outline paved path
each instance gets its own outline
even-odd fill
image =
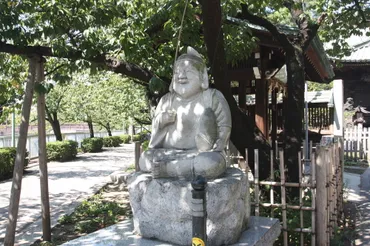
[[[55,162],[48,163],[50,204],[51,210],[51,223],[53,227],[56,223],[60,215],[71,213],[80,201],[92,195],[109,181],[109,174],[117,170],[121,170],[134,163],[134,144],[128,144],[117,148],[108,148],[104,151],[100,153],[81,154],[74,161],[61,163]],[[26,170],[31,172],[24,176],[22,183],[22,189],[16,235],[16,245],[29,245],[41,237],[42,233],[41,219],[40,192],[40,184],[38,170],[38,165],[34,165]],[[0,182],[0,245],[5,235],[10,194],[12,180]]]
[[[369,168],[361,175],[360,196],[365,199],[363,199],[363,201],[358,204],[359,213],[357,222],[356,229],[358,233],[358,236],[355,242],[355,245],[362,245],[360,246],[370,245],[370,168]]]

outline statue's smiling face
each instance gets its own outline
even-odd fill
[[[202,82],[200,79],[200,71],[194,66],[196,62],[191,61],[187,60],[181,60],[176,63],[174,73],[174,77],[173,90],[181,97],[186,99],[196,95],[202,91],[202,87],[201,86]]]

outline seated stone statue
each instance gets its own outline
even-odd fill
[[[156,109],[152,124],[152,133],[148,151],[142,153],[139,164],[142,171],[151,172],[154,178],[181,178],[190,179],[200,174],[209,179],[214,179],[224,173],[226,169],[225,147],[228,143],[231,130],[231,116],[228,104],[220,91],[209,88],[208,76],[206,66],[199,53],[189,47],[186,54],[181,55],[175,63],[173,78],[168,93],[162,97]]]

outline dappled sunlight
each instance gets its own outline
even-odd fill
[[[81,201],[89,197],[95,193],[109,181],[109,175],[115,171],[124,169],[134,162],[133,145],[125,146],[112,149],[99,153],[78,155],[78,159],[67,162],[52,162],[48,163],[49,188],[49,193],[51,220],[51,225],[54,226],[61,215],[70,214]],[[17,227],[16,241],[17,245],[29,245],[41,237],[42,233],[41,213],[40,182],[39,178],[38,165],[33,165],[27,169],[32,171],[23,177],[20,204]],[[0,183],[0,241],[5,235],[8,214],[9,199],[12,180],[7,180]]]

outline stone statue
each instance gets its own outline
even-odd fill
[[[354,102],[353,98],[349,97],[346,99],[346,101],[344,105],[344,111],[352,111],[354,108]]]
[[[215,179],[225,172],[226,168],[225,148],[229,142],[229,138],[231,130],[231,116],[228,104],[220,91],[209,88],[208,76],[206,66],[198,52],[189,47],[186,54],[181,55],[175,63],[173,78],[168,93],[162,97],[156,109],[152,124],[152,132],[149,149],[142,154],[139,162],[142,172],[152,172],[153,178],[180,178],[190,179],[200,174],[209,179]]]

